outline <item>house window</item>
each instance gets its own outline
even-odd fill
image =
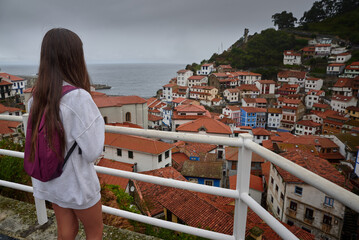
[[[198,179],[194,178],[188,178],[188,181],[194,183],[198,183]]]
[[[169,151],[166,151],[165,154],[165,155],[166,160],[169,156]]]
[[[312,209],[308,208],[306,208],[305,214],[305,218],[309,219],[313,219],[313,215],[314,211]]]
[[[162,162],[162,155],[159,155],[158,158],[158,163]]]
[[[295,186],[295,194],[302,196],[303,188],[301,187]]]
[[[333,207],[334,201],[334,199],[327,196],[325,196],[325,198],[324,205]]]
[[[298,210],[297,209],[297,203],[292,201],[290,203],[290,209],[294,211]]]
[[[323,222],[324,224],[331,225],[332,221],[332,217],[324,214],[323,218]]]
[[[275,191],[278,192],[279,187],[278,186],[276,183]]]
[[[273,197],[274,196],[271,196],[271,200],[272,204],[274,200]]]
[[[237,162],[232,161],[231,170],[237,170]]]
[[[278,206],[277,209],[277,214],[280,215],[280,210]]]
[[[117,149],[117,156],[122,156],[122,149]]]
[[[133,151],[128,151],[128,158],[133,159]]]
[[[284,194],[282,193],[281,192],[280,196],[283,201],[284,199]]]
[[[209,186],[213,186],[213,180],[206,180],[205,179],[204,184]]]
[[[271,184],[275,183],[274,182],[274,180],[272,176],[271,178]]]
[[[131,113],[129,112],[127,112],[125,116],[125,121],[127,122],[131,122]]]

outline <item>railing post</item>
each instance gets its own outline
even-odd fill
[[[238,154],[237,175],[236,189],[239,193],[240,197],[242,193],[248,194],[249,190],[249,185],[251,165],[252,151],[245,148],[244,143],[246,141],[252,141],[252,135],[248,134],[240,134],[238,138],[242,141],[243,145],[239,150]],[[244,240],[246,231],[247,210],[248,206],[240,199],[235,200],[234,224],[233,229],[233,234],[236,240]]]
[[[47,216],[45,200],[34,198],[35,202],[36,211],[37,215],[38,223],[41,225],[45,224],[48,220]],[[24,133],[26,137],[26,132],[28,119],[29,115],[27,113],[23,115],[23,119]],[[31,180],[33,181],[32,177]]]

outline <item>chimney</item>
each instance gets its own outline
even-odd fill
[[[250,237],[255,240],[262,240],[262,235],[263,237],[264,230],[263,230],[260,228],[256,226],[254,227],[249,231],[250,233]],[[248,239],[250,239],[249,237]]]

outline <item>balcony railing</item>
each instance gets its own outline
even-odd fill
[[[229,146],[239,147],[237,179],[236,190],[208,186],[187,182],[163,178],[136,173],[95,166],[96,172],[171,187],[226,197],[235,199],[233,234],[229,235],[175,223],[105,206],[102,207],[103,212],[148,224],[211,239],[223,239],[234,240],[245,239],[247,214],[248,206],[280,236],[284,239],[299,239],[285,227],[259,204],[248,194],[252,152],[256,153],[272,163],[294,175],[352,209],[359,212],[359,196],[356,195],[327,180],[273,152],[257,144],[252,141],[252,136],[248,134],[240,134],[239,138],[219,137],[203,135],[160,131],[110,126],[106,126],[106,132],[126,134],[147,137],[195,142]],[[39,224],[41,225],[47,222],[46,208],[43,200],[35,199],[36,210]],[[0,186],[3,186],[28,192],[33,192],[32,187],[6,181],[0,180]],[[28,114],[22,116],[14,116],[0,115],[0,120],[23,121],[26,129]],[[5,155],[23,158],[25,153],[0,149],[0,155]]]

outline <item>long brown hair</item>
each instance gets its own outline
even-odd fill
[[[81,38],[73,32],[69,30],[61,28],[54,28],[47,32],[42,41],[38,79],[33,89],[33,102],[30,114],[32,119],[32,123],[33,134],[31,140],[31,153],[30,160],[33,161],[35,152],[39,125],[42,115],[45,114],[45,125],[47,132],[48,142],[53,149],[52,137],[55,131],[60,134],[60,139],[61,149],[60,156],[64,156],[65,142],[65,136],[63,127],[59,113],[60,100],[62,96],[62,86],[64,81],[90,92],[90,81],[85,62]]]

